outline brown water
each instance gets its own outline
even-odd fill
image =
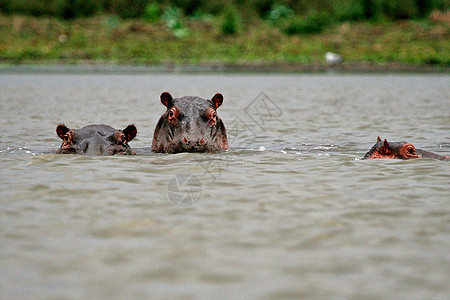
[[[10,74],[3,72],[0,76],[1,119],[0,150],[1,176],[0,295],[2,299],[160,298],[175,299],[251,298],[256,299],[315,298],[448,299],[450,295],[450,162],[425,159],[407,161],[393,160],[360,160],[379,135],[394,141],[405,140],[420,148],[442,154],[450,154],[450,77],[446,75],[220,75],[134,74],[121,75],[89,74]],[[218,111],[229,131],[230,150],[224,153],[163,155],[149,153],[153,129],[164,108],[159,102],[159,94],[168,90],[173,96],[196,95],[208,98],[220,91],[226,98]],[[130,157],[90,157],[50,154],[60,143],[54,130],[61,121],[72,129],[95,123],[104,123],[120,129],[133,122],[138,128],[138,136],[131,144],[141,155]]]

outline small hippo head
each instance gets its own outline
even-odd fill
[[[153,138],[152,149],[155,152],[171,153],[188,152],[213,152],[228,149],[228,145],[227,136],[224,124],[218,115],[217,110],[223,102],[223,98],[222,94],[218,93],[213,96],[211,100],[201,99],[203,98],[189,96],[173,99],[169,93],[165,92],[160,95],[161,102],[167,109],[158,122],[155,129]]]
[[[404,159],[427,158],[431,158],[443,160],[448,159],[448,157],[439,155],[434,153],[419,149],[417,149],[411,144],[403,141],[399,142],[388,142],[385,138],[384,142],[379,136],[375,145],[366,154],[363,159]]]
[[[111,155],[118,154],[127,155],[136,154],[134,150],[132,150],[128,144],[136,136],[137,132],[135,125],[128,125],[124,130],[118,130],[106,125],[89,125],[79,129],[68,129],[65,125],[61,124],[56,127],[56,133],[63,141],[61,146],[56,153],[65,154],[105,155]]]

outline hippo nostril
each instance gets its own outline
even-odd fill
[[[204,139],[200,139],[199,142],[199,144],[204,144],[205,143]]]

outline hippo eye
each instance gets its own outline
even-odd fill
[[[177,118],[175,108],[171,108],[173,109],[169,110],[168,114],[168,118],[169,124],[174,125],[176,122]]]

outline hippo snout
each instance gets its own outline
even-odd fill
[[[197,139],[191,138],[185,136],[177,141],[170,143],[167,149],[167,153],[171,153],[188,152],[192,153],[201,152],[206,152],[213,151],[213,149],[209,149],[210,145],[209,143],[204,140],[206,139],[201,138]]]
[[[204,145],[206,144],[205,140],[202,138],[197,140],[197,141],[190,139],[186,137],[183,137],[181,141],[182,141],[183,144],[187,146]]]

